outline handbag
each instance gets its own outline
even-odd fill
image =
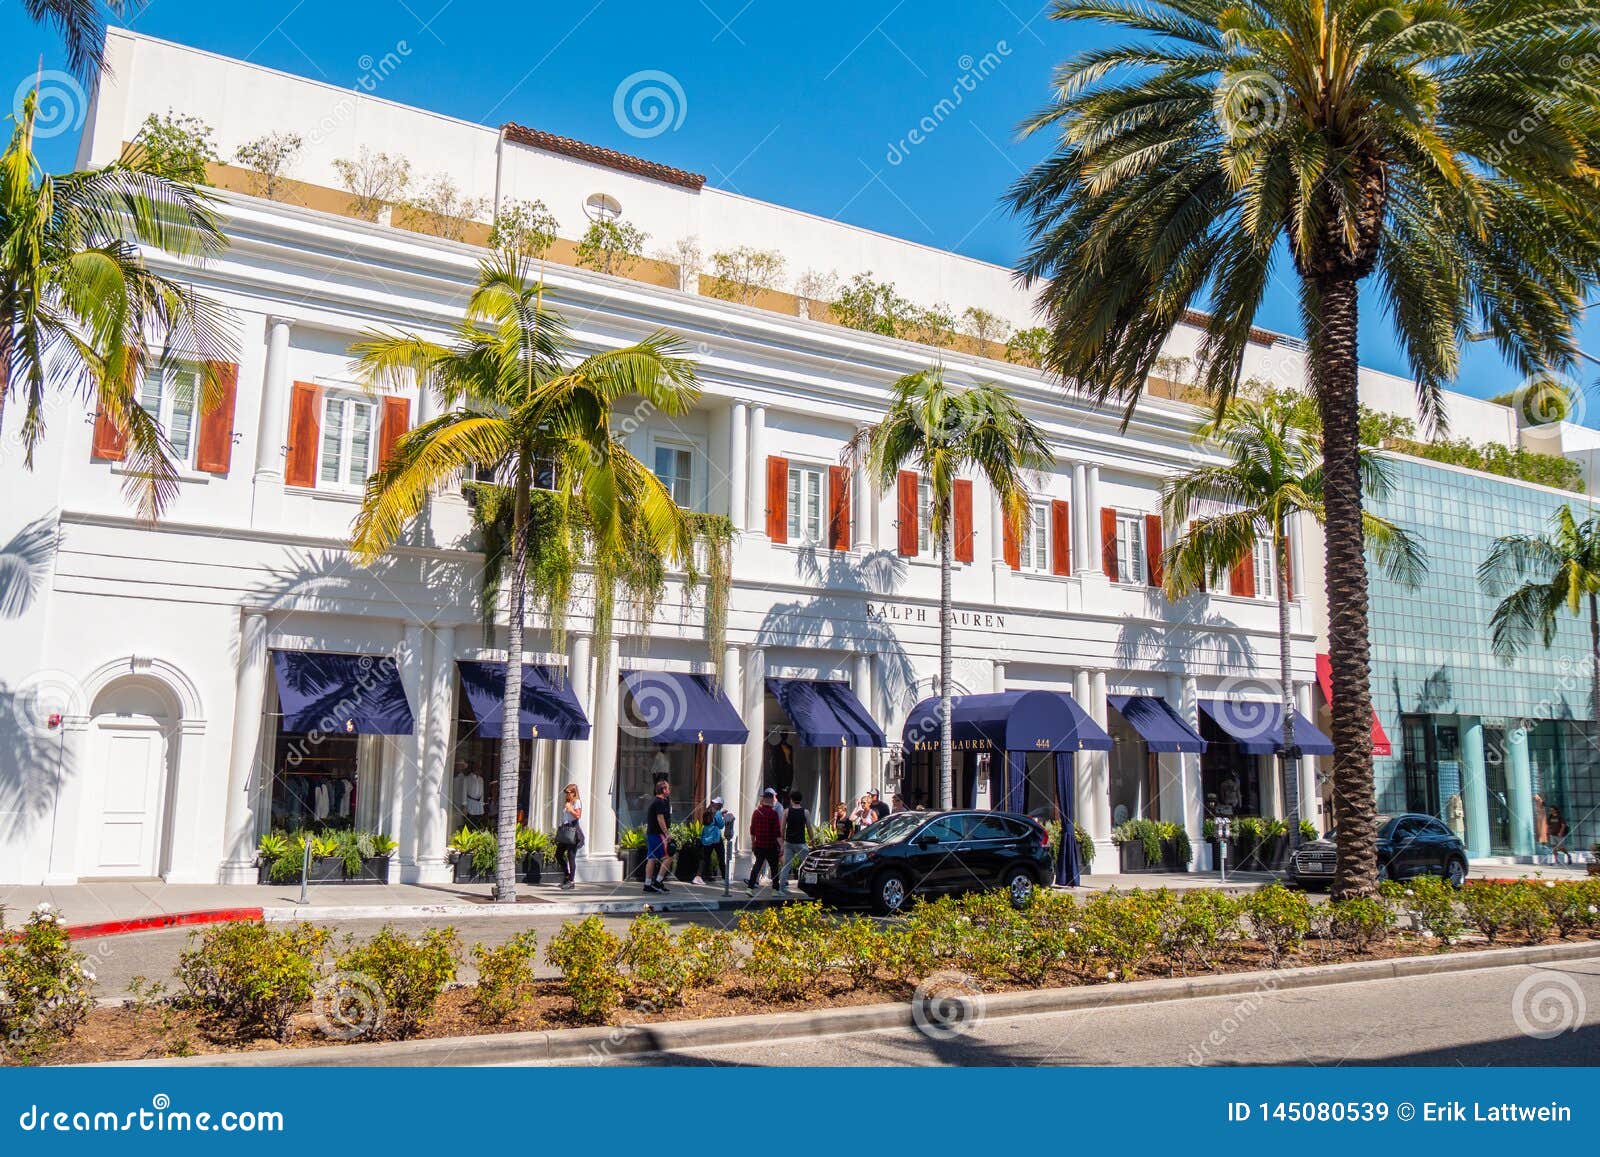
[[[555,837],[555,841],[558,846],[565,848],[576,849],[582,846],[584,839],[580,826],[576,820],[568,820],[559,825]]]

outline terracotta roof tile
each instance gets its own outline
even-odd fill
[[[519,144],[564,155],[624,172],[698,191],[705,185],[705,176],[642,159],[607,148],[508,122],[501,127],[506,139]]]

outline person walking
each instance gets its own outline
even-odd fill
[[[852,838],[854,831],[854,825],[848,812],[846,804],[841,801],[836,803],[833,810],[832,823],[835,839],[841,841],[846,841]]]
[[[879,793],[874,789],[868,793],[870,798],[868,805],[878,821],[887,818],[891,811],[889,805],[883,801]]]
[[[797,871],[808,850],[809,817],[803,805],[802,792],[790,792],[789,805],[783,816],[783,857],[777,885],[778,892],[787,892],[790,874]]]
[[[575,864],[577,851],[583,846],[585,839],[581,826],[583,811],[579,790],[576,784],[568,784],[565,788],[560,822],[555,836],[556,862],[562,873],[561,890],[573,890],[575,886]]]
[[[777,793],[773,788],[766,788],[763,794],[761,806],[755,809],[751,817],[749,831],[751,840],[752,866],[746,889],[754,893],[764,864],[770,869],[774,889],[778,886],[779,870],[778,859],[781,853],[782,823],[777,807]]]
[[[725,871],[727,866],[724,845],[724,833],[725,815],[723,809],[723,800],[719,797],[714,797],[702,816],[702,829],[700,839],[700,868],[692,882],[697,885],[704,885],[707,877],[714,881],[718,873],[714,869],[720,856]]]
[[[662,780],[657,783],[655,796],[648,808],[646,821],[647,845],[644,888],[645,892],[669,892],[665,879],[670,863],[670,831],[671,825],[670,780]]]
[[[856,809],[852,812],[850,817],[855,830],[859,831],[877,821],[878,817],[871,807],[871,794],[863,794],[859,799]]]
[[[1560,864],[1564,855],[1568,864],[1572,863],[1572,856],[1565,845],[1570,831],[1567,824],[1558,807],[1551,805],[1547,811],[1547,836],[1554,863]]]

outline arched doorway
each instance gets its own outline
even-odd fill
[[[78,862],[78,877],[153,878],[161,874],[168,813],[167,802],[176,753],[180,708],[167,688],[151,677],[131,677],[114,682],[101,691],[91,707],[82,832]]]

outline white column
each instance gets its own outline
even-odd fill
[[[992,691],[997,694],[1004,693],[1006,689],[1006,662],[996,659],[993,663],[992,684]]]
[[[731,411],[728,463],[730,519],[736,531],[746,528],[749,496],[750,492],[748,483],[749,471],[748,446],[749,434],[749,405],[743,401],[734,401]]]
[[[876,764],[885,754],[884,749],[858,748],[854,753],[851,779],[846,801],[853,811],[857,799],[872,786]],[[859,651],[853,658],[852,689],[869,714],[877,720],[874,707],[873,680],[873,657],[869,652]]]
[[[266,613],[248,609],[242,612],[238,648],[238,665],[225,814],[224,856],[219,880],[223,885],[255,882],[255,825],[254,806],[258,786],[256,771],[268,665],[268,634]]]
[[[425,708],[415,808],[416,836],[412,854],[413,872],[419,883],[445,883],[452,877],[445,850],[449,837],[449,792],[452,785],[452,755],[455,713],[455,628],[447,626],[433,628],[427,676],[422,693]]]
[[[1310,574],[1306,545],[1308,537],[1312,532],[1313,523],[1310,516],[1302,512],[1294,515],[1290,521],[1290,546],[1293,592],[1295,599],[1304,599],[1308,590]],[[1302,713],[1307,713],[1306,708],[1302,707]]]
[[[1096,835],[1095,823],[1098,812],[1107,808],[1097,806],[1096,799],[1094,753],[1081,751],[1075,754],[1074,765],[1076,823],[1092,836]],[[1078,670],[1071,677],[1073,698],[1077,704],[1092,715],[1091,673],[1087,670]],[[1099,858],[1101,872],[1106,870],[1104,853]]]
[[[275,526],[281,520],[286,449],[288,434],[288,403],[290,391],[289,351],[290,323],[283,318],[269,317],[266,324],[267,347],[256,429],[256,460],[252,485],[251,526]]]
[[[1097,840],[1109,839],[1111,827],[1111,814],[1109,794],[1109,752],[1091,752],[1089,763],[1094,770],[1093,781],[1095,826],[1090,829]],[[1102,670],[1095,670],[1091,676],[1090,696],[1086,708],[1097,723],[1104,729],[1108,722],[1107,689],[1107,673]]]
[[[1081,569],[1092,572],[1100,570],[1102,553],[1100,522],[1099,467],[1091,464],[1085,470],[1085,493],[1083,505],[1083,530],[1085,545]]]
[[[421,783],[427,731],[432,724],[427,693],[431,658],[428,633],[420,623],[405,626],[398,666],[402,687],[408,700],[413,706],[413,729],[410,735],[393,736],[385,746],[384,785],[389,803],[388,833],[398,842],[398,879],[415,880],[418,874],[416,860],[419,844],[420,810],[424,798]]]
[[[1073,571],[1078,572],[1088,568],[1088,546],[1087,529],[1090,520],[1089,515],[1085,466],[1081,463],[1074,463],[1071,468],[1070,495],[1070,540]]]
[[[618,757],[618,734],[620,699],[620,645],[614,636],[609,642],[606,653],[596,670],[591,740],[593,753],[594,781],[586,812],[590,822],[587,834],[591,858],[605,859],[614,856],[616,849],[617,819],[616,781]]]
[[[748,851],[748,822],[761,798],[765,733],[764,716],[766,664],[764,648],[752,646],[744,650],[742,709],[749,732],[744,751],[741,793],[736,811],[738,816],[738,844],[741,850]]]
[[[877,548],[878,497],[873,483],[864,463],[857,465],[853,479],[855,496],[853,503],[853,545],[859,551],[867,552]]]
[[[760,403],[751,405],[749,411],[747,507],[745,529],[757,533],[764,533],[766,524],[766,419],[767,407]]]
[[[592,740],[571,740],[564,742],[558,790],[571,782],[578,787],[585,818],[584,826],[586,838],[591,823],[588,818],[592,809],[593,775],[593,744]],[[592,737],[595,718],[595,706],[593,699],[592,638],[588,633],[573,631],[569,635],[568,678],[572,692],[590,722]],[[579,853],[579,870],[590,855],[588,844]]]
[[[722,796],[726,807],[730,800],[737,800],[742,774],[744,747],[736,744],[722,744],[714,748],[717,766],[717,777],[710,794]],[[723,690],[732,704],[739,705],[744,701],[742,688],[743,678],[740,649],[737,645],[730,644],[725,647],[723,662]]]
[[[1319,834],[1331,825],[1331,816],[1326,822],[1320,814],[1320,794],[1318,790],[1318,756],[1302,755],[1299,762],[1299,804],[1301,818],[1309,820],[1317,827]],[[1308,719],[1314,719],[1311,683],[1298,683],[1295,688],[1296,704],[1298,711]]]

